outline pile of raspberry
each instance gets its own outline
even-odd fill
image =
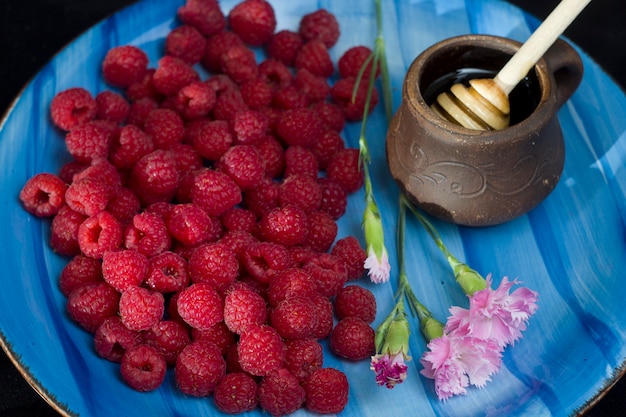
[[[365,251],[354,236],[338,237],[336,221],[346,212],[347,196],[361,188],[363,181],[358,149],[346,148],[341,133],[346,123],[363,118],[367,77],[356,87],[359,71],[372,51],[361,45],[347,50],[335,66],[328,52],[341,34],[335,16],[323,9],[304,15],[297,31],[277,31],[273,7],[264,0],[244,0],[225,15],[215,0],[189,0],[177,10],[178,25],[165,37],[164,54],[151,69],[147,55],[133,44],[113,47],[102,61],[102,75],[111,88],[94,95],[79,86],[57,93],[50,105],[51,121],[64,133],[66,148],[73,159],[56,173],[39,173],[28,180],[19,195],[25,209],[35,216],[51,218],[50,246],[69,260],[58,279],[69,317],[94,336],[95,351],[102,357],[120,364],[121,378],[135,390],[154,391],[164,382],[168,368],[173,370],[177,388],[187,396],[212,397],[219,411],[238,414],[258,407],[277,417],[304,407],[316,413],[339,413],[348,401],[349,382],[342,371],[323,366],[323,340],[334,354],[355,362],[374,355],[375,298],[369,290],[353,283],[364,275]],[[374,89],[371,109],[379,99]],[[266,57],[259,63],[256,51]]]

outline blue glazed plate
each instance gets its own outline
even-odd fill
[[[581,51],[586,71],[580,88],[558,114],[568,146],[565,169],[558,187],[538,208],[518,219],[497,227],[473,229],[435,222],[452,252],[483,274],[516,277],[540,294],[539,308],[523,339],[505,351],[503,368],[484,389],[470,389],[467,395],[441,402],[437,400],[432,382],[420,376],[418,359],[426,346],[413,320],[408,380],[393,390],[377,387],[367,361],[349,364],[327,353],[325,365],[340,368],[351,380],[350,401],[342,416],[568,416],[583,411],[620,377],[626,357],[626,311],[622,306],[626,295],[625,219],[626,207],[626,99],[621,91],[585,53]],[[28,381],[60,414],[87,416],[145,416],[220,415],[210,399],[186,398],[175,389],[171,373],[158,391],[144,394],[133,391],[120,380],[117,365],[98,358],[93,349],[91,337],[69,320],[65,312],[65,300],[57,286],[58,275],[67,260],[54,254],[48,246],[49,221],[36,219],[23,211],[16,196],[27,179],[38,172],[55,171],[69,159],[60,134],[49,123],[48,108],[52,96],[68,87],[81,86],[95,93],[107,88],[100,76],[100,63],[109,47],[134,43],[149,53],[153,67],[161,51],[165,34],[178,23],[174,17],[182,1],[153,2],[144,0],[98,24],[66,48],[38,73],[15,102],[0,126],[0,227],[6,233],[0,253],[2,291],[0,295],[0,342]],[[539,23],[509,3],[492,0],[383,0],[384,31],[394,91],[394,108],[399,104],[402,79],[410,63],[423,49],[444,38],[467,33],[495,34],[524,41]],[[444,261],[424,232],[409,221],[407,257],[409,277],[417,294],[439,319],[445,320],[450,305],[466,305],[467,301],[456,286]],[[272,0],[280,28],[296,29],[301,16],[322,7],[336,14],[343,34],[331,53],[335,61],[350,45],[373,45],[375,33],[373,1]],[[393,267],[397,189],[389,176],[384,151],[386,124],[382,108],[377,108],[369,122],[368,136],[373,156],[372,175],[382,213]],[[348,213],[340,222],[340,236],[361,235],[360,219],[363,208],[362,191],[350,196]],[[391,283],[378,286],[363,282],[377,297],[379,310],[375,325],[382,321],[392,306],[396,276],[394,272]],[[343,135],[350,146],[357,146],[359,125],[349,125]],[[232,8],[236,0],[223,0],[221,5],[226,12]],[[295,415],[308,415],[303,409]]]

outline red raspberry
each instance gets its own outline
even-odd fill
[[[227,174],[209,169],[205,169],[196,175],[191,193],[193,202],[197,204],[206,212],[212,216],[220,216],[223,212],[240,203],[242,199],[242,195],[241,191],[237,185]]]
[[[226,361],[227,365],[227,373],[246,373],[246,375],[250,375],[242,369],[239,362],[238,351],[238,345],[236,344],[229,347],[225,356]]]
[[[337,240],[331,251],[332,254],[341,258],[345,261],[348,269],[348,280],[355,280],[361,278],[365,272],[364,264],[367,257],[367,252],[363,248],[357,239],[353,235]]]
[[[299,384],[298,379],[285,368],[280,368],[269,374],[259,383],[258,390],[259,403],[261,408],[273,416],[281,416],[292,413],[299,409],[304,403],[306,395],[304,390]]]
[[[96,118],[100,120],[105,120],[117,123],[122,123],[126,118],[130,110],[130,105],[126,99],[121,95],[112,91],[106,90],[97,94],[95,98],[97,106],[97,111]]]
[[[299,32],[305,42],[313,40],[320,40],[328,48],[332,47],[337,41],[340,35],[340,30],[338,22],[335,16],[325,9],[321,9],[307,14],[302,17],[299,28]]]
[[[237,185],[243,191],[256,187],[264,179],[265,169],[264,163],[259,153],[255,147],[251,145],[234,145],[220,157],[218,166],[220,170],[228,175]]]
[[[242,255],[243,251],[250,245],[256,245],[259,241],[249,232],[232,230],[226,232],[219,241],[220,243],[224,244],[230,248],[235,253],[237,257],[240,262],[240,266],[243,267],[241,263]]]
[[[77,254],[65,265],[61,272],[59,279],[59,287],[63,295],[68,296],[75,289],[83,285],[102,282],[103,280],[101,266],[101,264],[97,259],[89,258],[81,254]]]
[[[237,113],[243,111],[248,110],[247,106],[238,90],[227,90],[218,95],[216,104],[213,110],[213,117],[217,120],[221,120],[232,121]]]
[[[265,170],[265,176],[271,178],[279,178],[283,173],[285,165],[284,151],[281,143],[277,139],[270,135],[266,135],[255,145],[264,162]]]
[[[323,350],[322,345],[313,338],[307,339],[299,339],[289,340],[285,342],[286,347],[285,366],[298,380],[301,384],[307,380],[314,371],[321,368],[323,364]]]
[[[282,30],[274,34],[274,35],[268,44],[266,50],[269,57],[279,61],[288,66],[293,66],[295,58],[300,49],[304,43],[302,38],[299,33],[289,30]]]
[[[269,179],[265,179],[258,186],[245,192],[243,197],[245,206],[254,213],[259,218],[264,216],[278,206],[279,189],[279,185]]]
[[[160,201],[170,201],[174,196],[179,183],[179,173],[177,165],[173,155],[166,150],[161,149],[158,149],[146,155],[139,160],[131,170],[129,180],[129,188],[135,192],[142,202],[145,205]]]
[[[118,292],[105,282],[87,284],[74,289],[68,296],[66,307],[68,314],[72,320],[79,324],[81,327],[89,332],[94,333],[106,318],[117,315],[120,296]]]
[[[223,226],[228,230],[235,230],[249,232],[255,231],[256,225],[256,215],[252,211],[238,207],[233,207],[221,215],[220,220]]]
[[[132,219],[134,215],[138,214],[141,208],[141,204],[138,198],[132,190],[124,187],[120,187],[109,200],[105,210],[112,214],[122,225],[127,225]]]
[[[140,332],[130,330],[122,323],[120,317],[116,316],[110,316],[103,321],[96,331],[94,337],[94,346],[97,354],[101,357],[113,362],[120,362],[126,350],[138,345],[142,340]]]
[[[213,35],[207,39],[205,53],[202,59],[202,63],[205,68],[214,73],[221,72],[221,56],[232,47],[244,45],[242,39],[235,32],[223,30]]]
[[[178,356],[175,367],[175,377],[178,388],[184,394],[196,397],[204,397],[212,394],[218,384],[224,376],[226,371],[226,363],[219,348],[215,344],[205,341],[194,341],[184,347]]]
[[[271,87],[268,83],[261,79],[256,79],[245,83],[240,88],[241,96],[248,107],[251,109],[257,110],[271,105],[273,92]]]
[[[240,85],[254,80],[258,78],[258,69],[255,56],[254,51],[244,45],[237,45],[231,47],[220,56],[221,71],[233,80],[236,84]]]
[[[331,368],[321,368],[314,371],[303,385],[306,393],[306,408],[315,413],[324,414],[336,414],[343,411],[348,402],[349,388],[349,383],[345,374],[337,369]]]
[[[185,130],[182,118],[175,111],[168,109],[155,109],[150,112],[145,120],[143,129],[151,138],[157,149],[167,149],[174,145],[182,142]]]
[[[80,226],[88,217],[73,210],[65,204],[53,218],[51,223],[50,244],[51,248],[58,254],[68,256],[73,256],[80,253],[80,248],[78,242],[78,231]]]
[[[345,126],[346,122],[342,109],[335,104],[331,102],[322,101],[312,104],[311,108],[314,110],[323,123],[326,128],[337,132],[341,132]]]
[[[322,191],[322,200],[319,209],[319,211],[327,213],[335,220],[339,219],[345,213],[347,205],[347,193],[343,187],[340,184],[333,180],[328,178],[319,178],[318,181]]]
[[[113,132],[102,125],[97,123],[97,121],[92,121],[78,126],[66,134],[65,139],[65,143],[68,151],[75,160],[85,163],[90,163],[93,159],[106,158],[108,154],[109,145]]]
[[[75,87],[62,91],[54,96],[50,105],[50,112],[53,123],[62,130],[69,131],[94,119],[97,114],[97,103],[89,91],[80,87]]]
[[[188,329],[180,322],[172,320],[163,320],[142,333],[142,338],[144,343],[156,349],[165,359],[167,365],[175,365],[177,357],[182,350],[191,340]]]
[[[178,17],[184,24],[197,28],[204,36],[211,36],[224,30],[226,26],[226,19],[217,2],[209,1],[202,1],[188,0],[185,5],[181,6],[176,13]]]
[[[138,391],[143,392],[153,391],[159,387],[165,379],[167,368],[165,359],[152,347],[144,344],[140,344],[127,349],[121,359],[120,366],[122,379],[132,388]]]
[[[335,70],[328,50],[324,43],[319,40],[311,40],[303,45],[296,57],[294,63],[296,69],[306,69],[315,75],[327,78],[331,76]]]
[[[73,210],[81,214],[88,216],[92,216],[106,209],[114,191],[110,186],[99,178],[87,177],[73,182],[67,189],[65,193],[65,199],[68,206]]]
[[[275,329],[267,325],[250,325],[240,337],[237,349],[239,358],[239,362],[243,370],[253,375],[260,376],[266,375],[282,366],[285,356],[285,347],[282,339]]]
[[[289,268],[275,274],[269,282],[268,299],[270,306],[275,307],[282,301],[288,298],[295,297],[311,298],[317,291],[317,287],[310,274],[299,268]]]
[[[223,320],[223,301],[219,294],[210,284],[202,283],[194,283],[180,292],[176,303],[178,312],[182,319],[192,327],[202,330],[209,329],[217,323]]]
[[[124,246],[128,249],[136,250],[146,256],[151,257],[163,252],[169,248],[171,244],[171,240],[165,222],[161,216],[157,214],[146,211],[133,216],[131,223],[124,232]]]
[[[186,287],[190,281],[187,269],[187,261],[179,255],[170,251],[166,251],[158,254],[150,258],[145,280],[145,283],[151,290],[163,293],[170,293],[179,291]]]
[[[102,63],[102,70],[105,81],[114,86],[121,87],[127,87],[136,82],[140,81],[146,73],[149,60],[145,52],[133,45],[124,45],[111,48],[107,53]]]
[[[215,389],[213,396],[216,407],[221,411],[228,414],[238,414],[254,410],[258,404],[257,395],[257,384],[253,377],[243,372],[233,372],[225,375]]]
[[[85,167],[85,169],[78,173],[73,177],[73,181],[75,182],[85,178],[93,178],[103,182],[116,193],[122,185],[122,177],[115,167],[105,158],[100,158],[98,159],[94,159],[89,166]]]
[[[309,105],[309,100],[308,96],[294,85],[289,85],[279,89],[274,94],[272,101],[272,107],[281,110],[285,110],[307,108]],[[280,120],[281,113],[279,113],[276,123],[276,131]]]
[[[290,109],[283,112],[277,126],[277,132],[280,137],[286,144],[294,146],[313,147],[324,132],[323,126],[321,121],[314,111],[308,108],[300,108],[296,109]]]
[[[362,120],[365,110],[366,98],[367,100],[368,78],[362,78],[359,83],[356,92],[354,96],[354,91],[357,79],[354,77],[347,78],[341,78],[331,87],[330,94],[332,101],[341,108],[344,115],[347,121],[357,121]],[[373,88],[369,105],[368,113],[371,113],[378,103],[379,99],[377,88]]]
[[[327,297],[317,292],[310,297],[311,300],[316,306],[318,318],[318,324],[313,333],[314,337],[319,340],[324,339],[331,335],[334,326],[333,307],[331,302],[328,297]]]
[[[105,281],[119,292],[123,292],[132,286],[140,286],[143,282],[148,270],[148,266],[149,262],[147,257],[136,251],[132,250],[107,251],[103,256],[102,261],[102,274]]]
[[[303,269],[309,273],[317,284],[317,291],[329,298],[335,296],[339,290],[347,282],[347,267],[344,261],[339,257],[326,253],[321,253],[313,257],[303,265]]]
[[[289,248],[290,253],[296,265],[301,266],[313,257],[320,253],[307,245],[301,246],[293,246]]]
[[[272,59],[266,59],[259,64],[259,77],[270,85],[271,85],[273,90],[276,91],[287,87],[293,83],[293,77],[291,71],[286,65],[279,61]]]
[[[246,288],[235,288],[228,291],[225,298],[224,307],[224,321],[230,331],[239,335],[243,334],[250,325],[260,325],[266,322],[267,316],[265,300],[258,293]]]
[[[162,95],[154,88],[152,81],[155,69],[150,68],[146,72],[142,79],[132,84],[126,88],[125,94],[128,99],[132,104],[142,99],[147,98],[152,100],[159,101],[162,99]]]
[[[251,110],[238,112],[234,117],[232,129],[235,135],[235,140],[236,144],[253,145],[259,142],[265,135],[268,128],[269,121],[266,115],[260,112]]]
[[[328,178],[340,184],[348,194],[359,190],[364,183],[363,171],[360,167],[360,159],[359,150],[354,148],[347,148],[340,151],[329,161],[326,171]]]
[[[342,78],[352,77],[356,77],[362,69],[365,63],[372,55],[372,51],[368,46],[358,45],[350,48],[343,53],[338,62],[338,69],[339,73]],[[373,61],[370,61],[362,74],[363,79],[369,80],[371,73]],[[377,67],[377,76],[380,72]]]
[[[333,130],[326,130],[325,133],[320,136],[315,146],[312,150],[318,162],[320,169],[325,170],[327,167],[328,163],[333,156],[344,149],[346,148],[343,139],[337,131]]]
[[[177,93],[181,88],[199,80],[199,76],[194,68],[181,59],[165,55],[159,61],[152,80],[153,85],[157,92],[167,96],[171,96]]]
[[[227,246],[221,243],[208,243],[200,246],[195,250],[189,259],[188,266],[188,271],[192,282],[197,283],[205,283],[210,285],[218,291],[226,289],[237,278],[239,269],[239,264],[234,251]]]
[[[297,175],[299,174],[317,178],[319,170],[319,165],[316,157],[312,150],[301,146],[291,146],[286,149],[284,154],[285,158],[285,164],[284,177],[287,178],[293,175]]]
[[[322,190],[315,178],[308,175],[300,174],[293,174],[285,179],[279,188],[279,202],[280,206],[293,205],[297,206],[304,210],[307,214],[317,210],[320,206],[322,198]]]
[[[210,216],[197,205],[192,203],[176,204],[166,217],[166,225],[171,237],[186,246],[195,246],[210,241],[217,240],[217,236],[214,234],[213,221]]]
[[[57,174],[58,176],[64,183],[69,184],[73,181],[74,176],[79,173],[85,169],[90,165],[83,163],[73,160],[72,160],[62,165]]]
[[[319,252],[325,252],[329,250],[337,235],[338,227],[333,218],[327,213],[316,211],[318,212],[309,213],[308,217],[310,230],[307,239],[306,245]]]
[[[101,259],[105,252],[119,248],[122,241],[122,228],[118,220],[105,210],[95,215],[86,219],[80,226],[78,230],[77,237],[79,246],[83,254],[89,257]]]
[[[67,184],[56,175],[49,173],[39,173],[30,178],[27,181],[20,192],[19,197],[26,211],[38,217],[51,217],[56,215],[65,203],[65,195],[68,188]]]
[[[193,328],[191,330],[191,336],[193,341],[208,341],[214,343],[221,351],[224,357],[230,349],[231,346],[235,346],[236,342],[236,335],[230,331],[224,321],[222,321],[217,323],[209,329],[201,330]]]
[[[358,318],[354,317],[348,317],[339,321],[332,331],[329,345],[332,352],[341,357],[351,360],[363,360],[375,354],[375,347],[374,343],[375,333],[369,324]]]
[[[165,54],[181,59],[191,65],[198,64],[204,55],[206,42],[205,38],[195,27],[187,25],[183,25],[173,29],[168,34],[165,41]]]
[[[291,246],[303,243],[307,237],[309,230],[309,225],[306,212],[298,206],[292,205],[286,205],[272,210],[262,218],[259,223],[261,235],[268,241],[286,246]]]
[[[205,82],[197,81],[181,88],[173,99],[173,105],[176,111],[186,119],[189,120],[207,116],[216,104],[217,99],[215,91]]]
[[[267,44],[271,39],[274,33],[276,26],[276,19],[273,8],[270,3],[263,0],[243,0],[234,7],[229,13],[228,18],[231,29],[240,36],[245,43],[255,46],[259,46]]]
[[[180,143],[172,146],[169,150],[175,158],[178,170],[184,174],[201,169],[204,165],[204,162],[201,156],[194,147],[186,143]]]
[[[143,125],[146,118],[151,111],[159,107],[159,102],[153,98],[145,97],[138,100],[132,103],[129,112],[126,122],[128,124],[134,125],[140,128],[143,128]]]
[[[268,242],[259,242],[259,243],[247,246],[241,253],[241,261],[248,273],[258,281],[265,284],[269,283],[272,277],[278,272],[294,266],[293,260],[288,250],[283,246],[279,244]]]
[[[376,300],[372,292],[366,288],[356,285],[349,285],[340,289],[334,301],[334,310],[337,317],[340,320],[347,317],[356,317],[367,323],[372,323],[376,315]]]
[[[310,337],[317,326],[317,321],[316,306],[307,298],[295,296],[287,298],[277,304],[270,314],[270,320],[272,325],[281,336],[285,339],[302,339]]]
[[[158,323],[162,319],[164,311],[164,298],[162,294],[158,292],[154,292],[142,287],[134,286],[129,286],[121,295],[119,303],[119,313],[123,323],[127,327],[131,330],[139,331],[140,330],[146,330]]]
[[[192,123],[188,128],[187,132],[189,140],[195,150],[204,158],[211,161],[217,161],[230,147],[233,142],[233,138],[230,131],[227,121],[219,120],[213,121],[206,119],[201,119]]]
[[[297,70],[294,81],[294,86],[299,89],[309,98],[309,102],[313,103],[325,100],[329,93],[330,87],[326,78],[312,74],[309,70],[302,68]]]

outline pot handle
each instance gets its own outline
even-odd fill
[[[578,87],[582,79],[584,71],[582,60],[580,56],[572,46],[562,39],[558,39],[548,50],[543,57],[549,70],[553,75],[556,82],[557,103],[558,109],[569,99]]]

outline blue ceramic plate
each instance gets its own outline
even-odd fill
[[[622,278],[626,267],[624,228],[626,220],[626,100],[623,93],[583,51],[586,72],[579,89],[559,113],[567,148],[567,159],[561,181],[549,198],[527,215],[498,227],[471,229],[435,222],[452,251],[484,275],[517,277],[540,294],[539,309],[521,341],[505,352],[503,368],[484,389],[470,389],[467,395],[440,402],[435,396],[432,381],[419,376],[419,358],[426,346],[416,326],[412,336],[408,380],[393,390],[377,387],[367,362],[348,363],[326,354],[326,364],[343,370],[351,382],[350,401],[342,416],[498,416],[567,416],[582,411],[621,375],[626,356],[626,281]],[[155,2],[146,0],[126,9],[92,28],[55,57],[29,84],[15,102],[0,127],[0,229],[6,233],[0,252],[2,290],[0,294],[0,342],[31,384],[62,414],[86,416],[146,416],[219,415],[211,400],[186,398],[175,389],[171,373],[158,391],[144,394],[129,389],[119,378],[118,366],[95,356],[91,336],[67,319],[64,299],[57,286],[58,275],[67,260],[54,254],[48,246],[49,222],[36,219],[21,209],[17,196],[25,181],[37,172],[56,171],[68,158],[61,135],[50,124],[47,110],[52,96],[68,87],[81,86],[95,94],[107,87],[100,77],[100,63],[110,46],[133,43],[148,52],[154,66],[167,32],[179,23],[173,18],[182,1]],[[384,30],[394,90],[394,105],[399,105],[401,82],[410,63],[423,49],[444,38],[467,33],[487,33],[525,40],[539,22],[507,3],[493,0],[383,0]],[[410,222],[408,233],[408,273],[417,294],[439,319],[445,320],[448,307],[468,302],[453,282],[448,269],[425,233]],[[322,7],[337,15],[343,34],[331,53],[336,60],[350,45],[372,45],[376,31],[372,1],[272,0],[280,27],[295,29],[302,15]],[[382,109],[378,107],[370,120],[368,135],[373,155],[372,173],[385,224],[391,258],[395,260],[394,236],[397,190],[388,173],[384,151],[386,124]],[[348,213],[340,222],[340,234],[361,236],[360,223],[364,196],[359,192],[350,197]],[[376,326],[390,310],[397,276],[392,274],[392,283],[376,286],[363,282],[376,293],[379,309]],[[351,125],[345,129],[345,139],[350,146],[357,146],[359,125]],[[236,0],[223,0],[222,7],[228,12]]]

